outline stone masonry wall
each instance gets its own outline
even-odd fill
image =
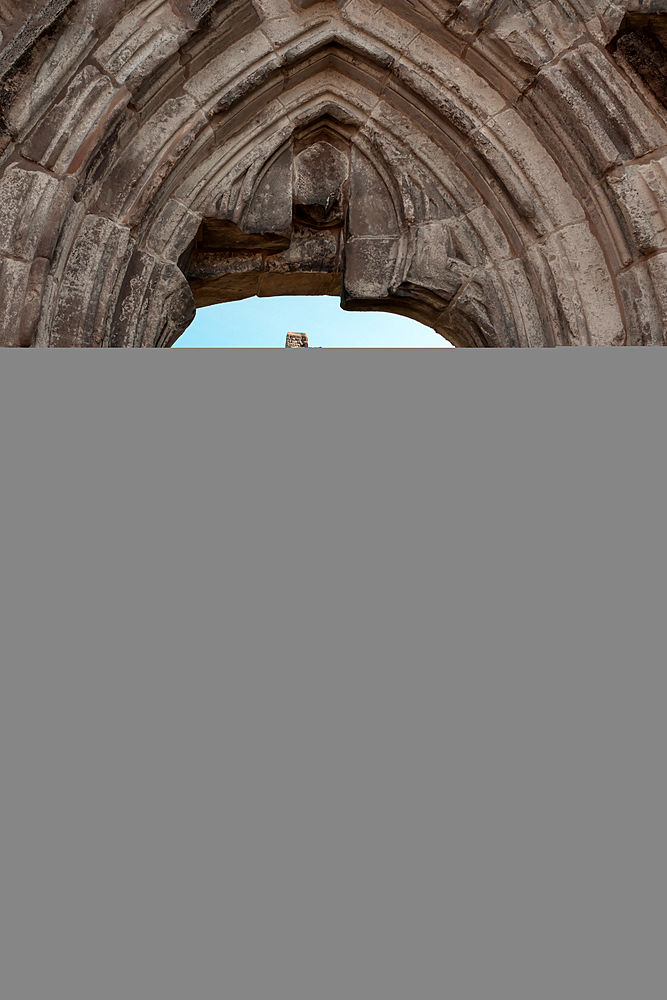
[[[336,294],[346,309],[383,309],[420,319],[459,347],[665,344],[667,327],[667,0],[390,0],[193,0],[0,0],[0,343],[5,346],[169,347],[190,323],[198,306],[255,295]]]
[[[304,333],[287,332],[286,339],[285,348],[309,348],[308,335]]]

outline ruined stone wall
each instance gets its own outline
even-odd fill
[[[458,346],[532,346],[665,343],[667,324],[667,136],[665,34],[660,1],[629,0],[397,0],[379,5],[367,0],[142,0],[0,0],[0,343],[9,346],[168,347],[182,334],[198,306],[258,294],[337,294],[347,309],[385,309],[418,318]]]
[[[308,348],[308,338],[306,334],[290,332],[288,332],[286,336],[285,348]]]
[[[291,349],[298,348],[310,348],[311,346],[308,342],[308,335],[304,333],[288,332],[286,336],[285,348]]]

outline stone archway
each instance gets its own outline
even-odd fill
[[[0,342],[8,346],[170,347],[191,321],[196,306],[256,294],[340,294],[345,308],[394,310],[425,322],[458,346],[533,346],[664,343],[667,326],[667,117],[660,89],[660,33],[631,12],[642,0],[461,1],[399,0],[377,5],[365,0],[169,0],[50,0],[0,2],[0,102]]]

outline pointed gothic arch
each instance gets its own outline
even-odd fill
[[[9,346],[170,347],[191,321],[196,306],[257,294],[340,294],[344,308],[394,310],[426,323],[460,347],[664,343],[667,326],[667,244],[666,111],[631,48],[613,42],[627,11],[597,0],[475,3],[428,0],[375,5],[365,0],[222,0],[142,0],[42,0],[0,5],[0,101],[0,342]]]

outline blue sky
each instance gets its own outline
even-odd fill
[[[284,348],[286,333],[290,331],[307,333],[310,346],[328,348],[444,348],[452,346],[429,328],[417,322],[394,314],[366,312],[346,312],[341,309],[338,298],[333,296],[287,296],[283,297],[253,298],[199,309],[192,324],[175,344],[175,348]]]

